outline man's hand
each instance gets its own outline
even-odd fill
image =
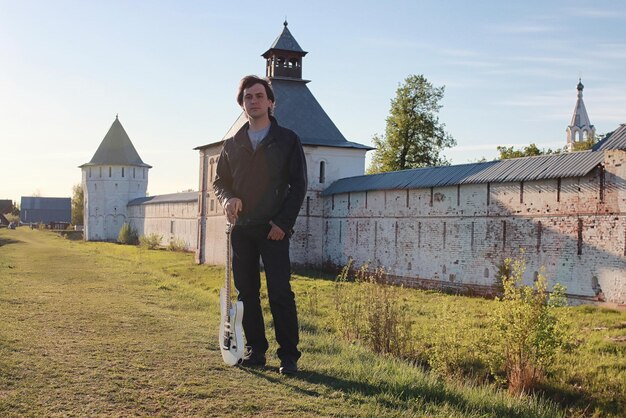
[[[228,222],[233,225],[236,223],[239,214],[242,210],[242,203],[241,199],[235,197],[228,200],[225,205],[225,211],[227,218]]]
[[[267,239],[272,240],[281,240],[285,237],[285,232],[279,227],[271,221],[270,222],[271,228],[268,234]]]

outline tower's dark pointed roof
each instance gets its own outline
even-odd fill
[[[326,113],[303,81],[294,81],[282,79],[272,79],[272,86],[275,97],[274,115],[280,125],[290,129],[297,133],[303,145],[324,146],[346,148],[356,148],[369,150],[374,149],[368,146],[348,141],[346,139]],[[248,120],[243,112],[226,134],[223,139],[233,136]]]
[[[127,165],[145,167],[151,168],[151,166],[143,162],[122,125],[117,116],[115,120],[89,163],[84,164],[79,167],[98,165]]]
[[[289,30],[287,21],[285,21],[283,30],[270,47],[262,56],[267,58],[272,50],[278,50],[294,52],[300,53],[303,56],[307,54],[299,45]]]

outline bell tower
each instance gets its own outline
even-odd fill
[[[573,147],[576,142],[586,141],[595,137],[595,127],[590,122],[583,100],[583,92],[584,86],[579,77],[579,82],[577,86],[577,100],[570,124],[566,129],[567,135],[567,147],[568,151],[572,151]]]
[[[299,45],[288,29],[288,22],[285,20],[283,30],[270,47],[262,56],[266,59],[266,77],[273,79],[278,78],[283,79],[302,80],[302,59],[307,53]]]

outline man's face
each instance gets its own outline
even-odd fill
[[[268,116],[268,109],[273,106],[273,102],[268,99],[265,88],[262,84],[253,84],[251,87],[244,89],[242,108],[247,115],[249,119],[261,119]]]

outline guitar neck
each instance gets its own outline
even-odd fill
[[[231,296],[231,271],[232,267],[231,240],[232,225],[227,223],[226,234],[226,255],[225,278],[225,284],[226,300],[229,302],[228,305],[230,304]],[[228,317],[228,312],[226,312],[226,313]]]

